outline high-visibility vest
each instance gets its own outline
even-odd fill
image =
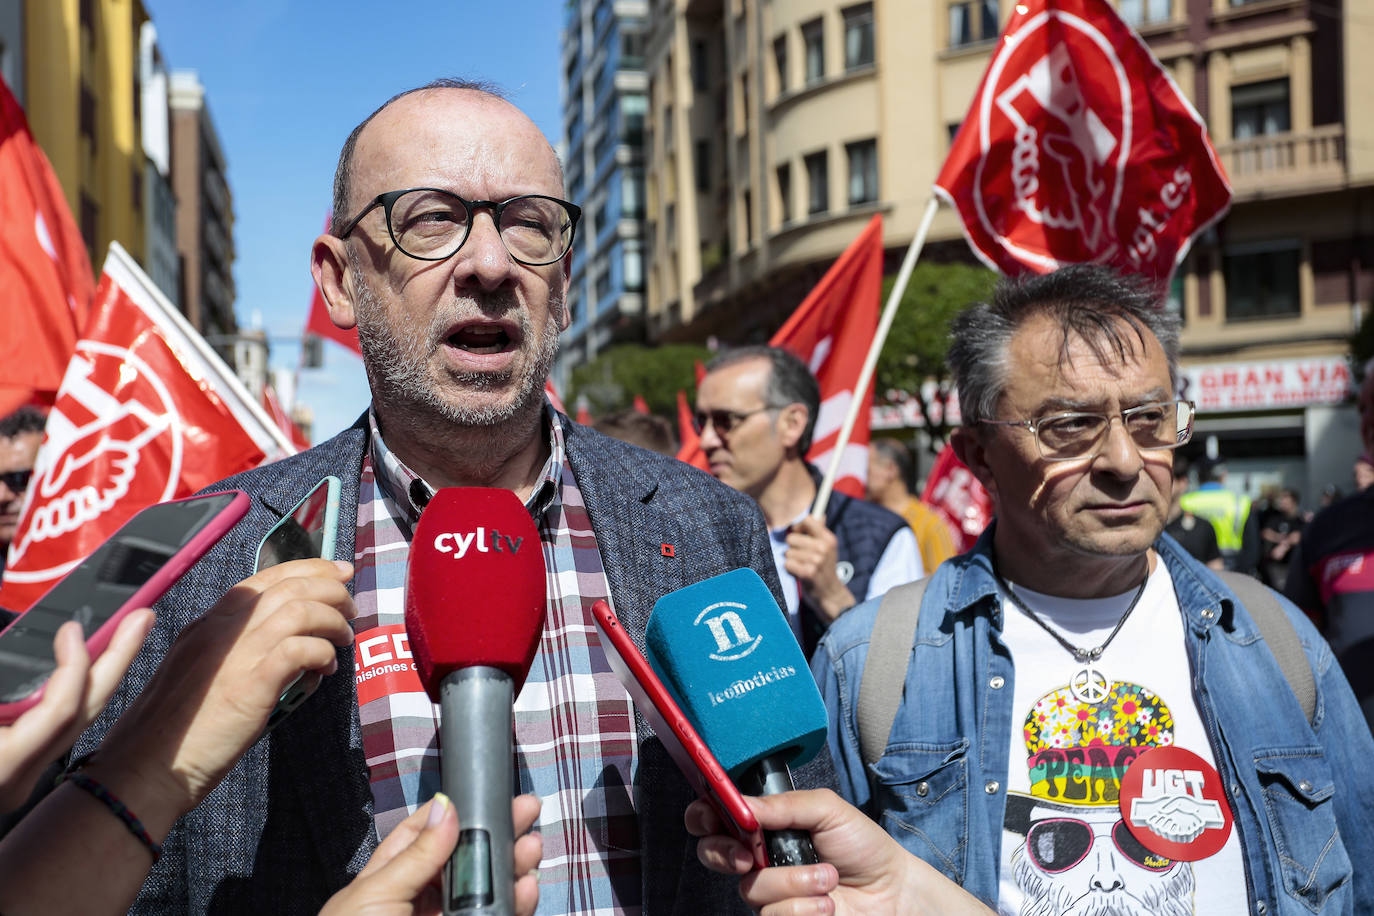
[[[1244,530],[1251,507],[1251,501],[1249,497],[1221,488],[1210,488],[1188,492],[1181,497],[1180,505],[1183,510],[1208,521],[1215,531],[1219,549],[1225,552],[1236,552],[1241,549]]]

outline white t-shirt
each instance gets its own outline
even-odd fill
[[[1248,911],[1244,865],[1235,828],[1217,853],[1194,862],[1174,861],[1149,852],[1129,835],[1118,806],[1120,773],[1111,762],[1130,760],[1140,746],[1176,746],[1197,754],[1215,771],[1215,762],[1193,695],[1181,613],[1168,569],[1153,556],[1154,569],[1135,609],[1095,665],[1106,678],[1106,696],[1098,700],[1091,686],[1074,693],[1069,683],[1085,666],[1014,603],[1004,597],[1004,639],[1010,650],[1015,672],[1007,788],[1008,802],[1002,843],[998,911],[1005,916],[1066,912],[1125,914],[1244,914]],[[1055,597],[1013,586],[1018,597],[1071,644],[1088,650],[1102,644],[1135,596],[1135,590],[1105,599],[1078,600]],[[1087,778],[1072,764],[1088,762]]]

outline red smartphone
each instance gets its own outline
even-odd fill
[[[592,607],[593,618],[612,669],[699,797],[710,802],[735,837],[751,850],[757,867],[764,868],[769,864],[762,831],[755,815],[705,743],[700,737],[606,602],[600,599]]]
[[[151,605],[246,514],[251,500],[242,490],[230,491],[166,502],[142,509],[0,634],[0,724],[8,724],[41,699],[43,688],[56,666],[52,641],[59,627],[72,619],[82,623],[89,655],[93,660],[106,648],[119,622],[131,611]]]

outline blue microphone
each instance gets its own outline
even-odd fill
[[[825,706],[788,621],[761,578],[750,568],[734,570],[665,595],[656,604],[646,627],[646,655],[653,669],[727,773],[744,793],[756,795],[778,794],[794,789],[789,767],[807,763],[823,748],[828,734]],[[819,859],[805,831],[787,830],[765,833],[772,865],[815,864]]]

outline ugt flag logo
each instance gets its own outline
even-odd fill
[[[958,210],[972,246],[989,265],[1012,275],[1028,269],[1044,273],[1072,263],[1109,263],[1132,272],[1167,279],[1197,233],[1225,214],[1231,192],[1199,116],[1136,34],[1104,0],[1041,0],[1017,5],[936,183],[936,190]]]

